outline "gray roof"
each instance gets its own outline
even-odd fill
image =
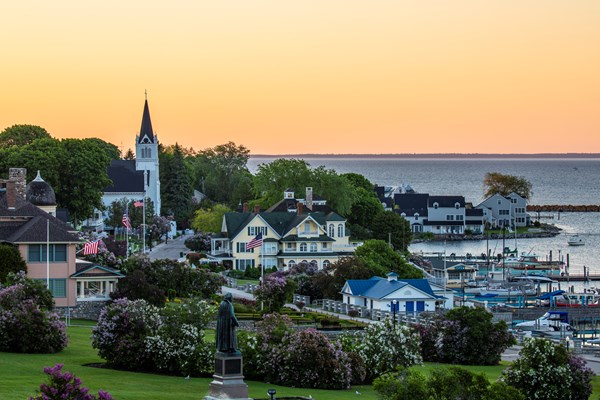
[[[136,160],[112,160],[108,168],[108,177],[112,180],[112,184],[104,189],[104,193],[119,192],[119,193],[126,192],[131,192],[144,193],[144,176],[143,171],[136,170]]]
[[[464,196],[429,196],[428,203],[429,206],[433,206],[433,204],[437,202],[439,206],[444,208],[455,207],[455,203],[459,203],[460,207],[465,207],[465,200]]]
[[[42,210],[30,203],[17,196],[17,200],[15,209],[8,209],[6,201],[6,190],[0,190],[0,242],[19,243],[46,243],[47,239],[48,224],[49,226],[49,240],[53,243],[70,243],[79,242],[78,237],[71,233],[72,229],[69,225]]]
[[[154,133],[152,127],[147,98],[145,101],[142,120],[139,137],[138,143],[155,143]]]

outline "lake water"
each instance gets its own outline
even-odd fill
[[[466,201],[478,205],[483,199],[483,180],[487,171],[526,177],[532,184],[534,192],[529,204],[544,205],[554,204],[569,205],[600,205],[600,159],[564,158],[539,159],[535,158],[439,158],[333,158],[304,158],[313,168],[322,165],[339,173],[353,172],[361,174],[377,185],[396,186],[408,183],[415,191],[435,195],[463,195]],[[552,223],[563,229],[561,234],[553,238],[535,239],[518,239],[517,244],[519,250],[545,256],[552,250],[553,258],[570,256],[571,274],[582,274],[584,265],[590,268],[592,273],[600,273],[600,215],[596,213],[560,213],[560,220],[555,212],[554,219],[545,219],[541,222]],[[461,254],[480,254],[486,252],[486,241],[444,242],[419,243],[410,246],[409,250],[415,252],[443,252]],[[271,162],[277,157],[251,157],[247,166],[255,174],[259,164]],[[586,245],[577,247],[567,245],[568,234],[579,233]],[[488,242],[493,255],[501,252],[502,244],[501,240]],[[507,246],[513,248],[515,239],[507,239]]]

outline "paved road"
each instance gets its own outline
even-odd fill
[[[180,252],[188,252],[189,250],[184,244],[185,240],[191,236],[187,235],[182,235],[174,239],[169,240],[167,244],[162,243],[155,247],[150,251],[147,250],[147,254],[151,260],[162,259],[172,259],[176,260],[180,258]]]

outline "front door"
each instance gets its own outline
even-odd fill
[[[414,313],[414,301],[407,301],[406,304],[406,310],[407,314],[411,314]]]
[[[423,301],[417,301],[417,312],[421,312],[425,311],[425,302]]]

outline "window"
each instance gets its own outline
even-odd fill
[[[321,247],[323,251],[324,250],[327,250],[328,247],[326,242],[323,242]]]
[[[338,224],[338,237],[343,237],[344,235],[344,225],[342,224]]]
[[[434,210],[435,209],[438,209],[439,205],[436,201],[433,205]]]
[[[254,253],[254,248],[250,249],[251,250],[246,250],[246,242],[238,242],[237,245],[237,252],[240,253]]]
[[[54,298],[63,298],[67,297],[66,292],[66,279],[49,279],[49,288]],[[35,279],[41,282],[46,286],[46,279]]]
[[[286,250],[294,250],[295,248],[295,243],[287,242],[286,245]]]
[[[499,215],[509,215],[509,210],[504,209],[500,209],[502,210],[499,210]]]
[[[303,242],[303,243],[300,244],[300,252],[306,252],[307,250],[307,244]]]
[[[254,267],[255,265],[255,260],[253,259],[236,259],[236,269],[244,271],[246,270],[246,268]]]
[[[501,200],[499,198],[497,201],[498,206],[499,205],[501,204]]]
[[[310,243],[310,252],[317,252],[317,243]]]
[[[459,209],[460,208],[460,204],[459,203],[455,203],[455,209]]]
[[[446,215],[446,220],[449,221],[453,221],[454,219],[454,215]]]
[[[417,213],[415,213],[414,216],[415,221],[418,221],[419,220],[419,216],[421,216]]]
[[[328,267],[332,264],[331,263],[329,260],[324,260],[323,263],[323,268]]]
[[[309,221],[305,221],[307,222],[304,222],[304,228],[303,233],[307,234],[311,232],[311,228],[310,224],[311,225]]]
[[[335,228],[333,224],[330,224],[329,227],[329,236],[333,238],[335,234]]]
[[[248,235],[253,236],[255,236],[259,234],[259,233],[263,235],[264,236],[262,237],[267,236],[267,227],[258,227],[252,226],[247,228],[248,232]]]
[[[291,268],[295,266],[296,264],[297,263],[293,260],[291,260],[288,262],[288,266]]]
[[[465,219],[464,218],[463,215],[456,215],[456,219],[457,221],[461,221]]]
[[[28,246],[28,262],[45,262],[47,259],[47,252],[46,254],[47,245],[43,244],[32,244]],[[51,244],[49,248],[50,252],[49,261],[52,262],[63,262],[67,261],[67,245],[63,244]]]
[[[516,204],[517,203],[517,199],[515,198],[511,198],[511,203]]]
[[[312,260],[310,263],[311,266],[319,268],[318,267],[318,262],[316,260]]]

